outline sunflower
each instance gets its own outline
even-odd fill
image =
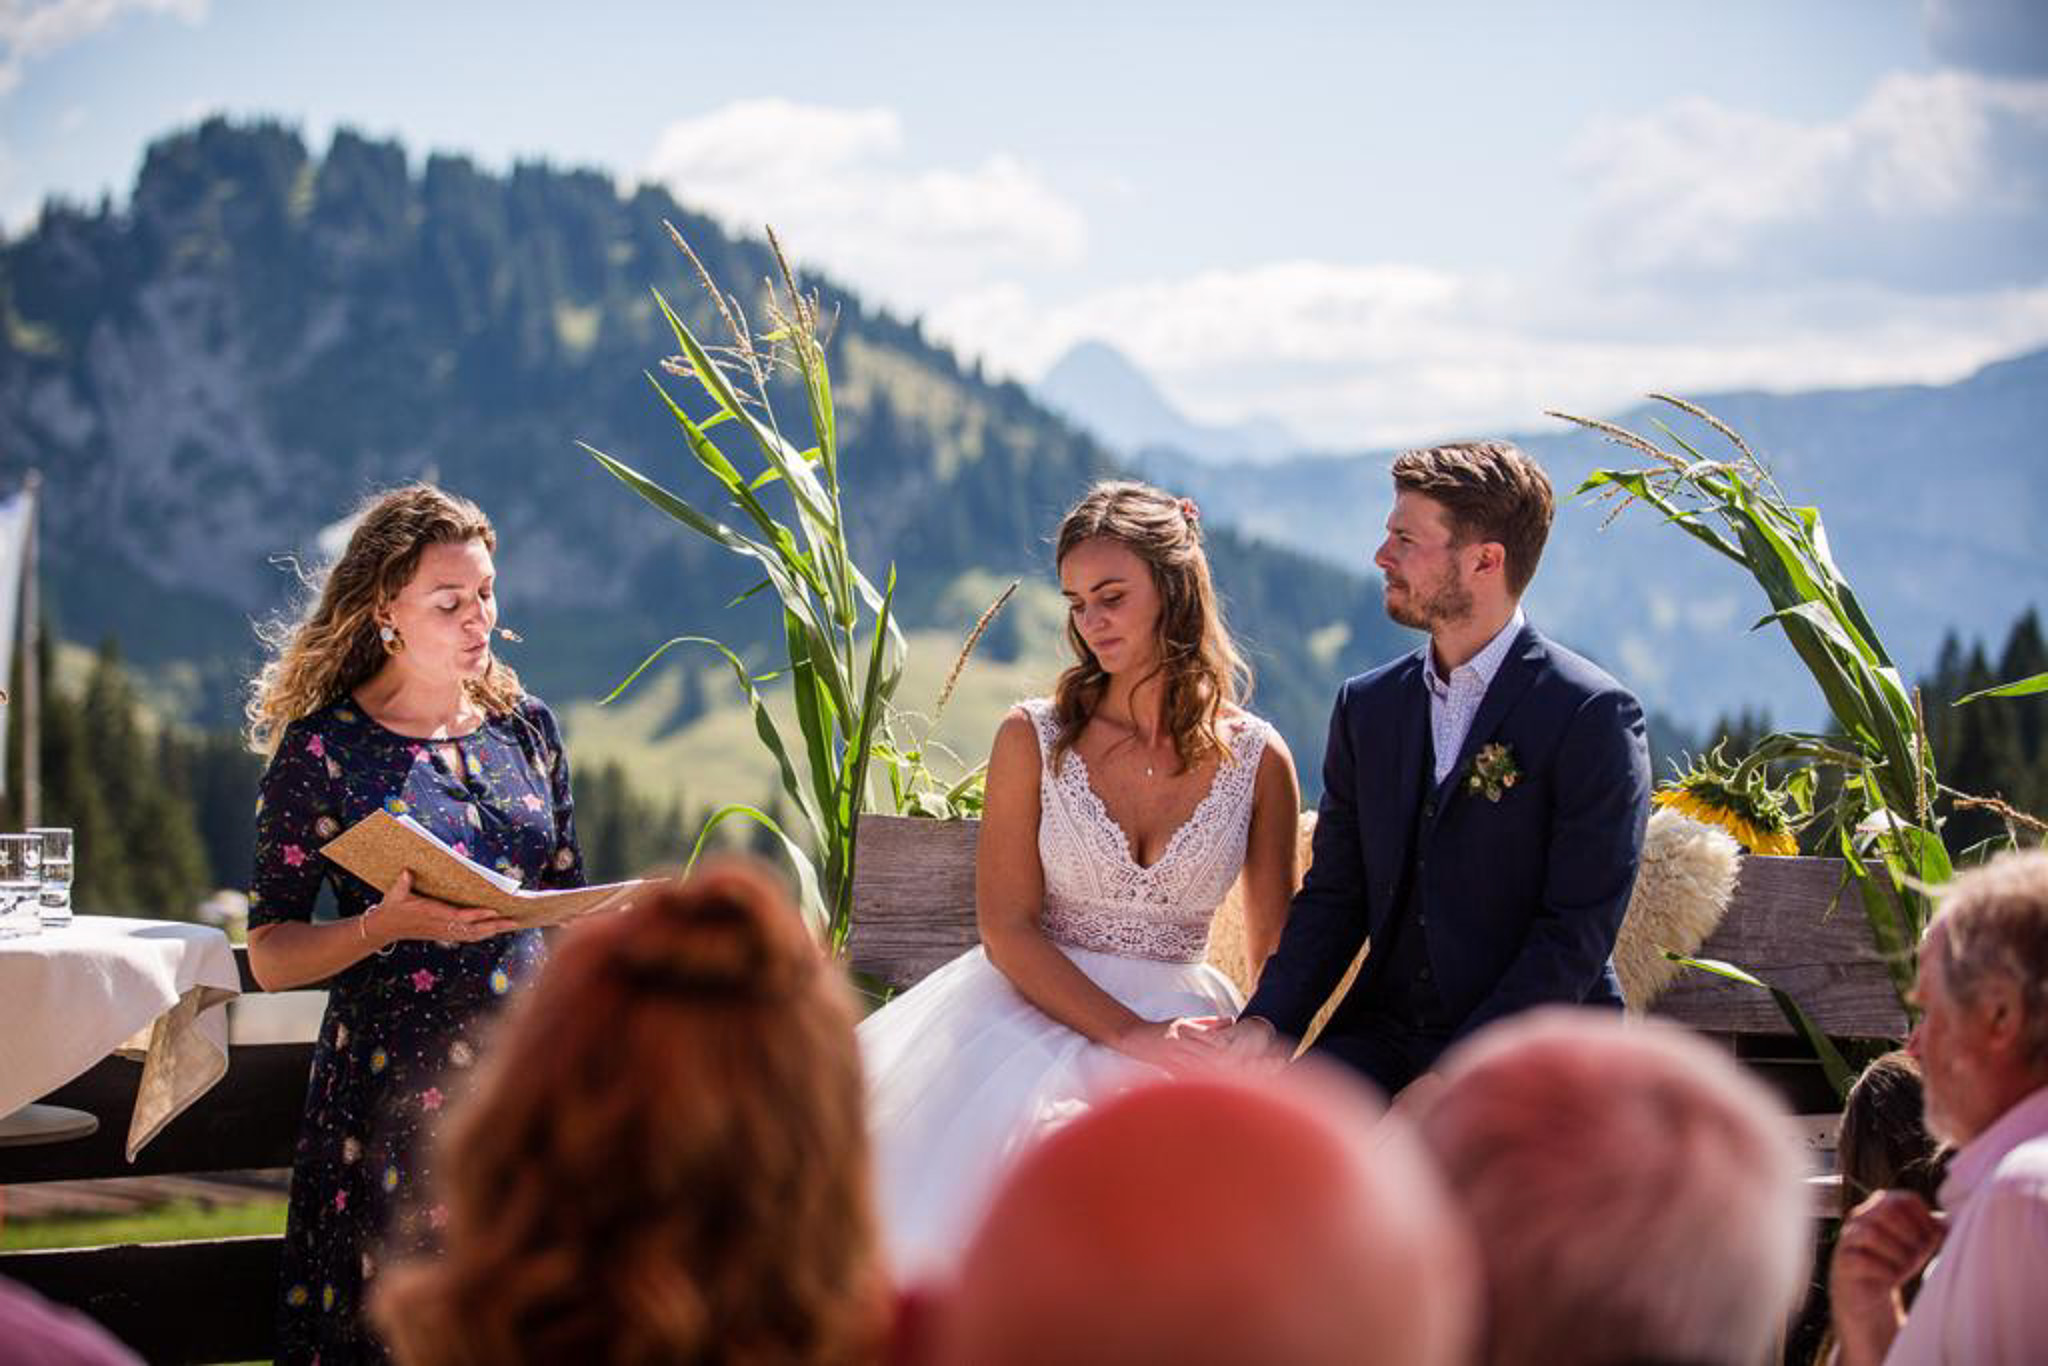
[[[1718,744],[1705,755],[1693,761],[1693,766],[1662,786],[1652,798],[1654,804],[1679,811],[1686,816],[1728,831],[1749,853],[1778,856],[1796,855],[1799,847],[1786,812],[1785,794],[1770,785],[1760,765],[1743,774],[1742,767],[1728,763],[1723,754],[1723,744]]]

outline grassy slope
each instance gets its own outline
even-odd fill
[[[242,1202],[213,1205],[183,1199],[143,1213],[9,1221],[0,1231],[0,1251],[47,1249],[177,1241],[282,1233],[287,1203],[281,1196]]]
[[[697,646],[692,657],[677,650],[681,663],[652,670],[609,707],[585,700],[565,706],[562,720],[579,764],[588,768],[617,760],[639,792],[665,801],[678,794],[693,813],[726,801],[761,802],[777,783],[774,763],[758,739],[729,669],[708,650]],[[959,756],[960,764],[938,756],[931,765],[947,780],[984,759],[1003,712],[1017,700],[1047,692],[1063,661],[1050,648],[1011,662],[976,655],[962,675],[932,739]],[[897,696],[900,739],[913,740],[924,733],[929,712],[960,649],[961,635],[936,630],[910,632],[908,665]],[[680,691],[679,668],[703,669],[706,695],[729,698],[678,729],[666,728]],[[763,689],[787,743],[802,744],[781,685]],[[1046,590],[1039,590],[1019,610],[1042,620]],[[1057,641],[1056,635],[1036,624],[1023,630],[1026,640]]]

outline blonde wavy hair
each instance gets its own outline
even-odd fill
[[[428,484],[418,483],[372,496],[358,509],[356,526],[342,555],[321,575],[313,605],[297,621],[279,620],[259,628],[258,635],[272,655],[251,682],[245,710],[247,740],[252,751],[272,753],[285,727],[348,694],[374,676],[388,655],[378,630],[377,614],[411,581],[427,546],[481,540],[488,550],[496,551],[496,534],[487,516],[471,501]],[[484,675],[465,684],[473,700],[490,715],[511,713],[525,694],[515,673],[492,655]]]
[[[1253,674],[1231,639],[1213,584],[1193,504],[1138,481],[1116,480],[1095,483],[1064,517],[1056,538],[1056,563],[1082,543],[1100,536],[1125,545],[1148,565],[1161,603],[1154,636],[1157,660],[1149,677],[1163,675],[1163,717],[1184,772],[1209,755],[1227,753],[1219,725],[1224,709],[1249,696]],[[1053,698],[1058,731],[1050,753],[1055,773],[1108,690],[1109,676],[1069,616],[1065,634],[1077,661],[1060,675]]]

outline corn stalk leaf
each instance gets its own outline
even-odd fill
[[[1742,552],[1712,528],[1702,523],[1697,513],[1679,509],[1651,484],[1650,472],[1601,469],[1591,473],[1575,492],[1575,497],[1613,484],[1665,514],[1668,521],[1724,556],[1738,563],[1744,562]]]
[[[684,870],[685,877],[693,869],[713,832],[729,818],[749,819],[776,837],[798,883],[800,909],[814,937],[823,945],[829,938],[829,922],[815,867],[809,853],[788,836],[773,818],[753,806],[743,803],[730,803],[720,807],[709,816],[699,834]]]
[[[2048,692],[2048,673],[2041,673],[2025,679],[2018,680],[1975,692],[1960,699],[1953,705],[1959,706],[1986,698],[2019,697]]]
[[[1721,960],[1694,958],[1666,950],[1664,956],[1673,962],[1770,993],[1786,1020],[1813,1048],[1829,1083],[1841,1100],[1845,1101],[1855,1075],[1835,1044],[1813,1021],[1788,993],[1739,967]]]
[[[680,636],[664,642],[603,700],[608,703],[625,690],[643,671],[674,646],[688,644],[704,645],[720,653],[730,666],[749,707],[758,737],[777,763],[783,789],[787,791],[819,839],[823,841],[827,833],[817,804],[801,786],[778,727],[756,685],[757,681],[734,652],[716,639],[698,636]]]
[[[900,675],[886,664],[886,645],[893,620],[894,566],[890,567],[870,652],[858,732],[851,739],[850,762],[842,795],[844,818],[851,833],[862,802],[875,731],[883,706],[892,695]],[[839,903],[835,908],[838,926],[850,926],[852,889],[857,841],[850,837],[843,842],[843,856],[836,885]]]
[[[625,485],[677,521],[730,550],[755,561],[778,592],[786,608],[806,617],[807,625],[824,635],[828,628],[817,618],[811,597],[799,583],[810,581],[808,565],[798,556],[794,572],[783,554],[704,514],[687,501],[618,460],[581,441],[577,444]]]
[[[742,424],[763,455],[787,482],[798,503],[800,514],[821,523],[831,521],[830,504],[810,467],[778,432],[754,416],[706,350],[657,289],[653,294],[694,375],[720,409]]]
[[[835,731],[843,722],[844,712],[835,704],[832,691],[820,680],[821,671],[813,652],[813,641],[800,619],[785,611],[784,622],[795,708],[808,754],[812,796],[817,808],[836,830],[840,828],[835,795],[838,764],[834,762],[831,740]],[[836,662],[828,654],[823,667],[825,672],[834,671]]]

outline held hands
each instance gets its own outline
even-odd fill
[[[1116,1051],[1174,1074],[1213,1068],[1219,1056],[1216,1044],[1207,1037],[1209,1022],[1205,1019],[1170,1019],[1166,1020],[1140,1020],[1127,1027],[1109,1043]]]
[[[405,939],[436,941],[446,943],[470,943],[521,928],[519,923],[487,908],[463,907],[415,893],[410,870],[402,872],[381,901],[364,914],[358,931],[380,948]]]
[[[1842,1366],[1879,1362],[1889,1349],[1903,1319],[1902,1287],[1922,1270],[1940,1246],[1947,1229],[1942,1215],[1930,1209],[1918,1194],[1897,1190],[1880,1191],[1861,1203],[1844,1222],[1832,1258],[1830,1292],[1834,1322],[1843,1347]]]
[[[1292,1040],[1282,1038],[1268,1021],[1257,1015],[1235,1020],[1225,1017],[1204,1017],[1187,1023],[1205,1026],[1204,1037],[1226,1064],[1264,1070],[1278,1068],[1291,1060],[1294,1050]]]
[[[1156,1021],[1140,1021],[1124,1031],[1111,1045],[1118,1051],[1174,1073],[1208,1070],[1221,1066],[1277,1067],[1289,1059],[1290,1051],[1266,1020],[1254,1017],[1239,1022],[1224,1016],[1205,1016]]]

